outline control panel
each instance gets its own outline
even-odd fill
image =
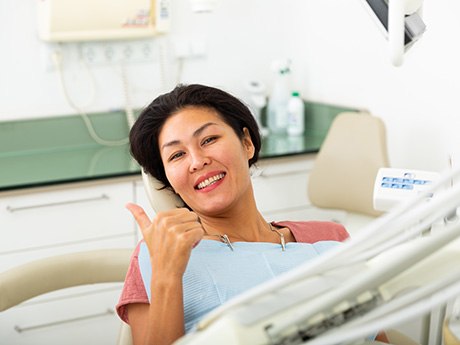
[[[388,168],[381,168],[378,172],[374,185],[373,200],[374,208],[379,211],[388,211],[401,202],[409,198],[422,192],[426,192],[433,183],[440,178],[440,173],[434,172],[406,169]],[[433,195],[427,192],[427,199]]]

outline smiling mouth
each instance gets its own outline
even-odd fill
[[[200,190],[209,186],[213,184],[222,179],[225,175],[225,173],[220,173],[205,180],[199,183],[195,188],[195,189]]]

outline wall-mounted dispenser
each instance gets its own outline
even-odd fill
[[[57,42],[135,39],[149,37],[169,30],[170,22],[170,0],[41,0],[37,1],[39,36],[43,41]]]

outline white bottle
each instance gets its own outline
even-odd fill
[[[295,136],[299,136],[303,134],[305,129],[305,114],[304,103],[302,99],[297,91],[293,91],[289,100],[287,108],[288,112],[288,125],[287,130],[289,135]]]
[[[281,133],[285,133],[287,128],[288,120],[287,108],[290,95],[289,82],[289,62],[284,63],[280,63],[274,68],[276,71],[276,78],[271,95],[270,95],[267,108],[267,123],[270,133],[276,134]]]

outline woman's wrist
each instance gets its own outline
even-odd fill
[[[155,290],[157,294],[159,291],[163,291],[167,289],[181,288],[182,290],[182,275],[176,274],[155,274],[155,272],[152,272],[152,279],[151,286],[152,290]],[[161,290],[156,290],[159,289]]]

